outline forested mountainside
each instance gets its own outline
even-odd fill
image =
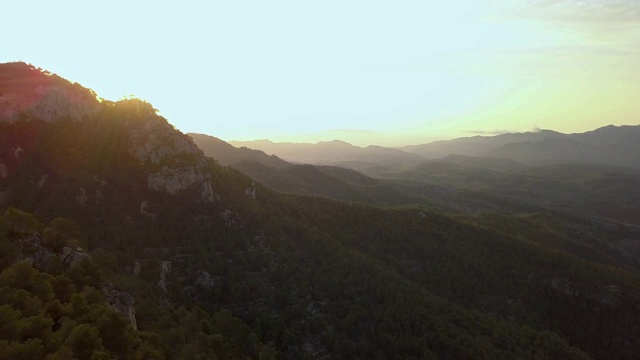
[[[637,258],[639,235],[635,227],[599,227],[587,221],[538,212],[507,214],[493,212],[446,214],[416,206],[384,208],[311,196],[278,193],[236,170],[205,156],[188,137],[176,130],[147,103],[139,100],[97,101],[89,91],[24,63],[0,64],[0,91],[0,246],[2,250],[0,281],[0,358],[22,359],[45,358],[109,359],[114,358],[201,359],[270,358],[295,359],[365,358],[450,359],[490,358],[495,359],[635,359],[640,351],[640,285]],[[11,84],[34,84],[14,91]],[[61,101],[49,101],[51,92]]]
[[[517,203],[519,207],[527,206],[589,218],[595,222],[603,220],[629,224],[640,225],[640,169],[607,165],[572,163],[527,166],[504,159],[461,156],[450,155],[444,158],[425,161],[414,167],[394,166],[369,168],[364,171],[367,175],[400,185],[409,184],[447,188],[448,192],[456,195],[459,203],[463,204],[465,198],[483,196],[487,205],[495,203],[495,198]],[[483,201],[473,201],[476,209],[488,209],[482,205]],[[512,206],[493,207],[502,212],[512,210]]]
[[[203,151],[205,155],[213,158],[221,164],[238,170],[272,189],[282,192],[322,196],[350,202],[356,202],[382,206],[425,202],[417,196],[412,195],[413,189],[408,192],[403,189],[397,189],[386,182],[371,178],[353,170],[341,167],[324,165],[296,164],[285,161],[273,155],[269,156],[264,151],[245,148],[237,148],[232,145],[212,136],[201,134],[189,133],[195,143]]]
[[[449,155],[440,159],[424,160],[412,165],[405,163],[378,165],[360,163],[358,167],[361,173],[353,169],[324,165],[292,164],[258,150],[235,147],[217,138],[200,134],[189,134],[206,155],[214,158],[224,165],[230,166],[274,189],[283,192],[324,196],[345,201],[365,203],[378,206],[417,205],[454,214],[462,213],[473,214],[485,211],[494,211],[505,214],[516,214],[544,210],[548,212],[568,214],[595,222],[612,221],[620,226],[628,224],[640,225],[640,171],[636,169],[609,165],[571,163],[530,166],[510,159],[457,155]]]

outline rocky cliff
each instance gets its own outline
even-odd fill
[[[66,117],[75,120],[80,120],[89,115],[95,114],[98,110],[99,102],[94,93],[76,83],[72,83],[48,72],[23,63],[0,64],[0,121],[11,122],[18,120],[22,116],[32,117],[46,121],[52,121],[62,117]]]
[[[0,147],[0,180],[10,177],[13,169],[20,167],[20,163],[31,155],[43,137],[36,138],[49,130],[37,124],[52,124],[61,120],[86,121],[83,126],[88,129],[104,120],[104,114],[116,114],[120,119],[109,118],[109,121],[120,124],[126,131],[129,154],[138,161],[146,173],[147,187],[153,191],[165,192],[172,195],[191,189],[196,189],[199,194],[199,201],[212,202],[217,198],[211,176],[206,169],[206,158],[189,137],[179,132],[163,118],[157,114],[157,110],[148,103],[138,99],[127,99],[114,102],[98,99],[92,91],[55,75],[23,63],[0,64],[0,124],[13,124],[22,120],[34,120],[36,125],[20,134],[24,139],[13,138],[6,140],[12,143]]]
[[[149,189],[156,191],[163,191],[173,195],[184,190],[197,186],[200,190],[201,200],[207,202],[213,202],[217,196],[213,190],[211,175],[205,170],[206,162],[204,155],[189,137],[179,132],[164,119],[157,115],[155,110],[150,104],[137,100],[125,100],[131,103],[126,105],[136,108],[134,112],[141,114],[142,121],[138,120],[134,124],[130,133],[130,153],[148,169],[147,180]]]

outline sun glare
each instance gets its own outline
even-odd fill
[[[333,129],[362,129],[367,134],[391,134],[385,143],[405,144],[422,136],[426,139],[463,135],[468,129],[525,131],[534,126],[570,131],[589,126],[638,122],[631,114],[640,111],[640,104],[623,94],[640,92],[637,45],[640,29],[627,13],[637,7],[628,3],[614,8],[603,3],[596,18],[591,3],[514,1],[508,3],[485,0],[442,2],[381,1],[361,6],[355,3],[313,2],[304,5],[282,2],[270,5],[248,1],[243,6],[225,2],[176,7],[166,4],[152,8],[132,4],[124,15],[114,9],[100,9],[101,17],[95,16],[96,8],[88,5],[65,7],[66,16],[77,19],[76,24],[52,22],[55,17],[32,13],[34,29],[21,27],[16,16],[7,18],[0,26],[6,34],[19,27],[24,30],[4,40],[6,49],[16,49],[0,55],[3,61],[24,60],[91,88],[106,99],[117,99],[132,92],[154,104],[179,130],[211,133],[224,139],[253,138],[302,138],[310,134],[321,139]],[[367,146],[381,137],[357,136],[345,131],[343,139]],[[39,41],[43,28],[51,38],[74,39],[64,43]],[[137,28],[144,36],[129,36]],[[63,10],[51,7],[47,14]],[[118,27],[106,19],[118,19]]]

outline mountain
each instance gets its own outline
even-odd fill
[[[363,163],[368,165],[408,163],[414,163],[423,159],[417,154],[411,154],[400,150],[376,146],[370,146],[363,148],[338,140],[324,142],[320,142],[315,144],[303,143],[277,143],[266,140],[257,140],[255,141],[230,141],[231,145],[261,150],[267,153],[276,155],[288,161],[299,163],[319,164],[330,165],[338,165],[348,163]]]
[[[495,136],[480,136],[466,137],[449,140],[442,140],[420,145],[412,145],[399,148],[405,151],[418,154],[428,158],[440,158],[452,154],[472,156],[483,156],[489,151],[498,147],[512,143],[539,141],[548,138],[562,137],[563,134],[548,130],[542,130],[538,132],[514,133],[503,134]]]
[[[640,126],[614,126],[610,125],[592,131],[579,134],[564,134],[547,130],[517,134],[504,134],[491,137],[477,136],[404,147],[400,149],[430,158],[438,158],[453,154],[472,156],[485,156],[510,159],[532,165],[550,163],[572,162],[615,165],[640,168]]]
[[[189,134],[206,155],[217,160],[220,164],[227,165],[236,169],[265,185],[275,190],[290,193],[323,196],[340,200],[365,203],[375,205],[396,205],[419,202],[418,197],[412,197],[394,189],[383,181],[377,180],[364,175],[353,170],[334,166],[327,166],[289,163],[274,156],[270,156],[259,150],[244,148],[237,148],[221,140],[211,136],[199,134]]]
[[[21,63],[7,63],[2,65],[2,71],[0,75],[0,119],[6,122],[12,122],[24,116],[32,116],[47,121],[63,116],[78,120],[97,111],[98,100],[93,92],[76,83],[71,83],[57,76],[46,71],[34,72],[32,67],[26,67]]]
[[[0,75],[18,86],[3,85],[0,125],[0,250],[0,357],[16,359],[51,358],[149,358],[153,359],[232,358],[278,359],[383,358],[468,359],[474,358],[573,359],[634,359],[639,352],[640,290],[639,229],[626,224],[593,222],[580,216],[524,206],[519,214],[492,212],[447,214],[414,205],[386,208],[275,191],[203,154],[190,137],[178,131],[149,104],[140,100],[98,101],[91,92],[57,77],[55,83],[45,83],[53,75],[26,64],[0,64]],[[312,167],[310,173],[318,171],[349,184],[365,186],[370,180],[343,169]],[[90,99],[79,107],[72,106],[77,98]],[[48,92],[67,100],[49,101]],[[135,325],[124,312],[134,315]]]
[[[231,165],[243,161],[255,161],[267,166],[275,168],[285,168],[291,166],[291,164],[273,155],[270,156],[259,150],[250,149],[245,147],[238,148],[218,138],[208,135],[192,133],[187,133],[198,147],[203,150],[206,155],[215,158],[221,165]]]
[[[244,141],[231,142],[232,145],[257,149],[293,162],[342,166],[362,171],[379,166],[413,166],[426,159],[442,158],[452,155],[509,159],[528,165],[552,164],[578,162],[585,164],[604,164],[640,168],[640,126],[614,126],[610,125],[590,132],[571,134],[565,134],[549,130],[534,132],[501,134],[496,136],[478,136],[439,141],[426,144],[406,146],[396,149],[375,146],[359,147],[337,140],[315,144],[301,143],[275,143],[268,140]]]
[[[381,206],[417,205],[450,213],[466,213],[475,214],[487,211],[494,211],[505,214],[517,214],[544,210],[577,213],[583,216],[640,224],[640,209],[636,206],[638,197],[634,180],[638,175],[633,171],[608,167],[566,166],[530,167],[509,159],[450,155],[444,158],[425,161],[413,167],[406,165],[365,168],[368,176],[354,170],[335,166],[311,165],[296,165],[282,161],[270,167],[273,158],[258,150],[238,149],[214,137],[202,135],[193,137],[198,146],[205,150],[205,154],[216,159],[233,159],[237,162],[227,164],[274,190],[291,193],[322,196],[342,200]]]

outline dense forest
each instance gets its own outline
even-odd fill
[[[632,225],[606,226],[572,214],[543,210],[515,212],[445,212],[422,203],[380,207],[357,201],[346,202],[321,196],[280,193],[202,153],[185,134],[179,133],[146,102],[132,99],[117,102],[89,100],[88,110],[46,121],[27,111],[11,121],[0,121],[0,251],[0,358],[155,359],[328,359],[332,358],[375,359],[635,359],[640,352],[640,265],[634,256],[640,232]],[[0,78],[54,76],[24,64],[0,65]],[[63,81],[55,85],[70,93],[89,91]],[[0,82],[2,94],[11,93],[11,81]]]

